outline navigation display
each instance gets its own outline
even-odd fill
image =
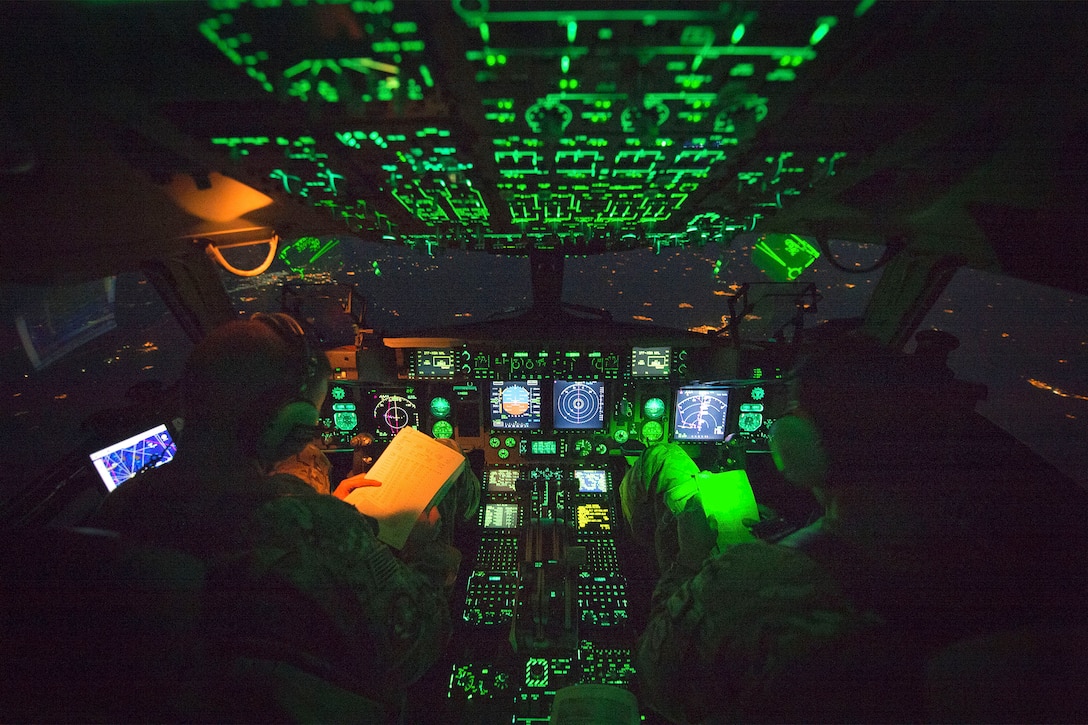
[[[490,381],[490,404],[491,424],[494,429],[539,429],[541,425],[541,395],[539,380]]]
[[[165,425],[159,425],[150,429],[90,454],[90,459],[108,491],[112,491],[119,485],[146,468],[157,467],[169,462],[176,453],[176,445]]]
[[[632,377],[667,377],[671,371],[671,347],[634,347],[632,351]]]
[[[572,381],[554,380],[553,399],[554,428],[564,430],[582,429],[597,430],[604,427],[604,383],[600,381]]]
[[[680,388],[677,393],[673,430],[673,439],[679,441],[722,441],[725,436],[725,428],[728,417],[728,389],[696,388]]]

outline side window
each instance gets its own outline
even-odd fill
[[[4,441],[0,474],[0,502],[19,496],[66,459],[86,461],[86,454],[97,447],[132,434],[152,423],[168,422],[176,413],[176,403],[170,395],[192,344],[148,280],[138,271],[107,278],[67,285],[0,284],[0,357],[0,397],[4,401],[0,417],[0,440]]]
[[[960,379],[987,385],[988,397],[977,405],[978,412],[1017,438],[1058,469],[1088,489],[1088,447],[1069,443],[1087,439],[1088,431],[1088,297],[1060,289],[967,268],[958,271],[919,329],[939,329],[957,336],[961,345],[949,354],[949,365]]]

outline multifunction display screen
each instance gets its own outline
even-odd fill
[[[634,347],[632,351],[632,366],[631,371],[632,377],[667,377],[671,371],[671,347]]]
[[[490,404],[491,424],[494,429],[539,429],[541,425],[541,393],[539,380],[490,381]]]
[[[454,351],[447,349],[418,349],[415,353],[414,375],[418,377],[431,378],[452,378],[454,374]]]
[[[728,417],[728,401],[729,391],[725,389],[697,388],[680,388],[677,393],[673,430],[673,439],[679,441],[722,441],[725,436],[725,429]]]
[[[599,430],[605,426],[604,382],[598,381],[572,381],[554,380],[553,399],[554,428],[562,430],[584,429]]]
[[[575,470],[574,475],[578,485],[578,493],[608,493],[608,476],[606,471],[602,470],[591,470]]]

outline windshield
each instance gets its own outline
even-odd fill
[[[45,473],[71,452],[55,441],[89,445],[111,414],[175,382],[191,344],[149,282],[137,272],[79,286],[4,285],[4,389],[5,496]],[[800,300],[805,330],[827,321],[861,317],[883,270],[866,271],[881,257],[884,247],[836,242],[827,245],[837,264],[822,255],[795,282],[775,283],[753,261],[754,235],[741,235],[730,245],[692,246],[566,258],[562,300],[567,304],[608,311],[614,319],[711,333],[728,328],[730,315],[739,312],[737,332],[742,340],[761,343],[795,336]],[[1088,456],[1083,447],[1085,390],[1083,319],[1088,319],[1086,297],[964,268],[954,279],[919,329],[941,329],[956,335],[962,343],[949,360],[960,379],[986,384],[989,393],[977,410],[1083,485],[1088,486]],[[336,285],[338,296],[351,287],[365,302],[365,322],[379,337],[479,321],[528,308],[532,301],[527,258],[447,249],[439,257],[352,237],[324,239],[328,251],[301,273],[278,259],[265,274],[243,278],[222,270],[221,277],[239,315],[280,309],[284,284]],[[260,262],[267,250],[245,248],[231,251],[230,261],[240,267]]]
[[[89,449],[131,428],[165,422],[157,412],[163,389],[175,383],[192,344],[148,280],[141,273],[129,273],[94,282],[67,286],[3,285],[4,345],[4,496],[10,496],[47,473],[75,450]],[[795,335],[799,300],[806,302],[802,323],[807,329],[827,320],[860,316],[881,271],[854,275],[835,268],[824,258],[818,259],[794,283],[773,283],[751,259],[756,237],[742,234],[729,246],[707,245],[570,257],[565,260],[563,302],[610,313],[615,320],[711,333],[726,327],[731,312],[729,300],[747,288],[747,298],[735,300],[741,338],[760,342]],[[320,240],[324,253],[301,269],[289,267],[290,255],[281,254],[264,274],[244,278],[223,270],[220,276],[238,315],[282,309],[284,285],[333,285],[338,296],[351,287],[366,301],[365,323],[380,337],[480,321],[525,309],[532,303],[528,258],[448,249],[436,256],[347,236]],[[882,246],[835,243],[828,247],[842,267],[864,269],[881,256]],[[231,264],[243,269],[258,266],[268,249],[245,247],[228,252]]]

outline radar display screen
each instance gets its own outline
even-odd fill
[[[506,529],[518,527],[518,505],[511,503],[491,503],[486,505],[484,512],[484,528],[499,528]]]
[[[578,493],[608,493],[608,483],[607,472],[603,470],[591,470],[574,470],[574,476],[578,483]]]
[[[724,439],[728,410],[728,389],[696,388],[682,388],[677,392],[673,430],[673,439],[679,441],[720,441]]]
[[[604,427],[604,383],[600,381],[570,381],[554,380],[553,399],[554,428],[567,430],[580,429],[598,430]]]
[[[541,425],[541,396],[539,380],[525,380],[521,381],[491,381],[490,390],[490,405],[491,421],[493,429],[539,429]]]
[[[415,363],[413,372],[415,376],[427,378],[452,378],[454,374],[454,352],[447,349],[420,349],[415,351],[414,361]]]
[[[138,473],[148,468],[160,466],[172,460],[176,452],[176,445],[165,425],[159,425],[90,454],[91,461],[108,491],[112,490]]]
[[[632,351],[632,377],[667,377],[671,371],[671,347],[635,347]]]

